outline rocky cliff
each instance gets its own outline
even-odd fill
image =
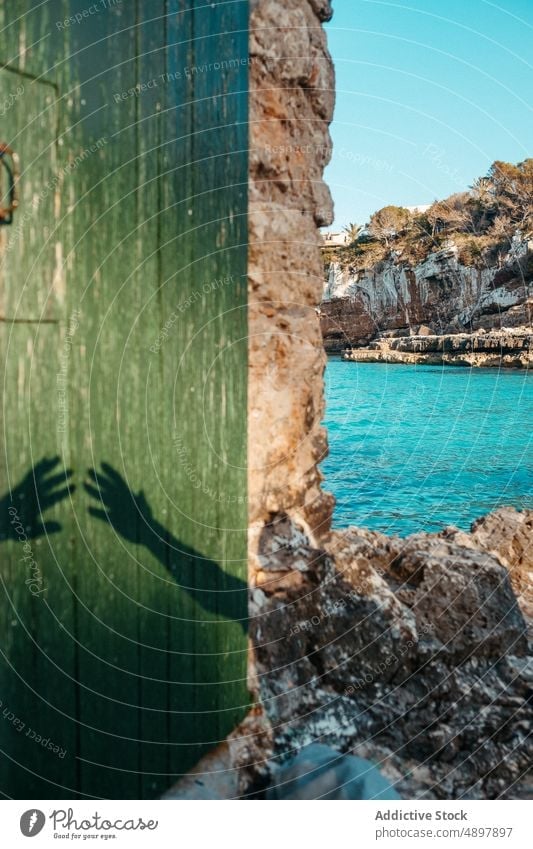
[[[419,533],[403,539],[353,527],[329,533],[319,548],[302,525],[280,513],[264,528],[259,540],[258,569],[252,576],[250,626],[260,700],[246,721],[166,798],[246,798],[275,792],[279,766],[317,742],[334,748],[328,759],[335,773],[326,781],[316,779],[301,798],[321,798],[327,791],[340,800],[347,781],[340,766],[343,753],[371,760],[404,799],[533,799],[533,740],[531,735],[533,622],[532,553],[533,512],[503,508],[474,522],[469,534],[451,526],[436,534]],[[283,785],[273,798],[285,798]],[[310,758],[308,772],[318,764]]]
[[[410,336],[397,338],[381,338],[364,347],[347,348],[342,354],[343,359],[360,362],[380,362],[406,364],[450,365],[476,367],[521,368],[530,368],[533,364],[533,334],[519,328],[495,331],[437,335]]]
[[[357,270],[341,261],[334,261],[329,264],[320,311],[322,332],[326,349],[331,352],[340,351],[349,346],[363,346],[381,336],[407,336],[419,333],[421,327],[425,334],[452,334],[482,330],[531,326],[533,284],[533,262],[530,244],[514,239],[508,252],[491,264],[465,265],[457,247],[452,244],[416,265],[405,263],[395,254],[371,267]]]

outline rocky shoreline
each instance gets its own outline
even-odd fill
[[[501,368],[524,369],[533,365],[532,344],[533,335],[530,331],[522,329],[513,330],[439,335],[416,335],[396,338],[384,337],[379,338],[365,347],[354,347],[346,349],[342,354],[342,359],[362,363],[377,363],[427,365],[444,365],[483,368]]]
[[[260,692],[273,733],[272,757],[277,763],[309,743],[319,742],[363,758],[371,758],[404,799],[532,798],[533,748],[530,725],[533,690],[531,627],[533,610],[531,585],[533,512],[503,508],[475,522],[469,534],[450,526],[437,534],[419,533],[403,539],[353,527],[331,533],[324,547],[316,548],[305,532],[286,517],[277,517],[263,535],[260,557],[262,568],[255,576],[250,613]]]

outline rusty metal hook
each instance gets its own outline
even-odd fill
[[[5,224],[11,224],[13,220],[13,214],[19,204],[18,195],[18,181],[20,177],[20,163],[18,155],[11,147],[4,143],[0,143],[0,163],[4,166],[8,173],[9,179],[9,202],[7,206],[0,205],[0,225]],[[5,157],[10,157],[11,163],[10,165]]]

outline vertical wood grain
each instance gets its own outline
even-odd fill
[[[5,368],[5,453],[13,480],[27,472],[33,460],[59,453],[61,468],[73,467],[76,492],[45,515],[61,523],[61,531],[39,541],[51,589],[48,608],[23,594],[16,572],[16,541],[0,542],[2,627],[7,635],[0,683],[20,710],[69,751],[64,758],[44,757],[35,743],[28,747],[18,733],[0,722],[0,748],[15,754],[21,765],[3,759],[0,791],[13,797],[154,798],[233,728],[246,709],[246,305],[247,63],[208,69],[225,60],[247,57],[248,4],[175,0],[121,4],[60,29],[56,24],[86,7],[82,0],[56,0],[43,4],[27,1],[0,9],[0,59],[15,69],[0,71],[0,79],[23,70],[35,93],[24,108],[36,132],[20,131],[25,160],[33,164],[24,179],[25,193],[57,174],[59,191],[49,195],[26,240],[18,267],[5,251],[6,227],[0,233],[2,303],[11,310],[25,274],[31,280],[24,305],[29,318],[50,318],[46,324],[19,326]],[[97,504],[84,487],[89,466],[101,472],[103,462],[112,466],[135,495],[142,489],[150,512],[149,527],[133,505],[127,535],[90,512]],[[67,378],[67,430],[58,430],[57,375],[64,361]],[[9,624],[12,598],[35,638],[32,651]],[[33,693],[7,671],[10,661],[22,675],[37,682]],[[150,83],[123,98],[119,93]],[[32,161],[31,145],[41,154]]]

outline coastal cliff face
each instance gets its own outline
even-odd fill
[[[501,257],[497,265],[471,266],[463,264],[455,245],[429,255],[424,261],[412,267],[394,256],[367,269],[357,271],[333,261],[329,266],[320,309],[322,330],[326,351],[337,352],[349,346],[363,346],[382,335],[408,336],[422,331],[427,335],[455,334],[463,332],[530,326],[532,313],[533,271],[530,245],[515,239],[507,254]]]

